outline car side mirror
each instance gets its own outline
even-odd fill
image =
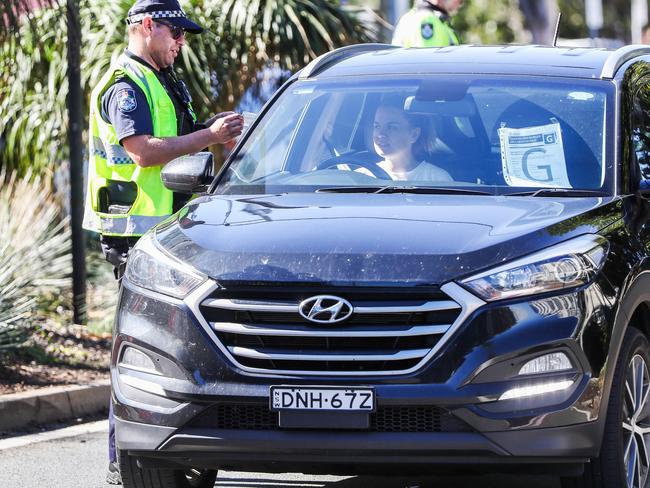
[[[199,152],[192,154],[180,157],[171,161],[164,166],[161,171],[161,178],[164,186],[170,190],[182,193],[202,193],[207,191],[214,178],[214,165],[213,154],[210,152]]]

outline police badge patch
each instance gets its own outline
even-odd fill
[[[434,28],[432,23],[422,23],[421,26],[421,34],[423,38],[423,39],[428,40],[432,38],[434,33]]]
[[[121,112],[126,113],[131,112],[137,108],[137,103],[133,89],[123,89],[118,92],[117,98],[118,100],[118,107]]]

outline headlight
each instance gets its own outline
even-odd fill
[[[473,291],[484,300],[491,301],[535,294],[579,286],[589,282],[602,267],[608,250],[608,241],[601,236],[589,234],[578,237],[499,267],[463,280],[461,284]]]
[[[156,242],[154,233],[149,233],[141,238],[129,255],[125,276],[128,281],[138,286],[163,294],[182,299],[193,290],[206,281],[206,277],[166,253]]]

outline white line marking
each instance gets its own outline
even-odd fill
[[[54,440],[99,432],[108,431],[108,419],[94,422],[76,425],[70,427],[32,434],[18,436],[0,440],[0,451],[14,448],[23,447],[35,443]]]

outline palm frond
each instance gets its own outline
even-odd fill
[[[194,100],[194,107],[201,119],[215,112],[232,109],[249,87],[257,82],[257,74],[271,63],[291,72],[299,69],[316,56],[333,48],[352,43],[369,41],[372,36],[354,16],[342,10],[336,2],[329,0],[185,0],[182,4],[189,17],[196,20],[207,29],[202,36],[188,36],[186,45],[176,66],[187,83]],[[24,175],[30,167],[39,173],[67,158],[67,123],[65,99],[68,91],[66,73],[67,69],[65,1],[49,0],[47,8],[33,9],[30,13],[30,24],[22,23],[14,35],[0,37],[0,168],[15,169]],[[81,80],[84,93],[85,114],[90,90],[126,46],[126,31],[125,18],[133,0],[116,0],[109,2],[79,0],[82,40]],[[10,0],[16,5],[24,0]]]
[[[70,232],[66,219],[59,219],[59,210],[50,191],[49,185],[38,177],[19,178],[15,172],[10,175],[0,170],[0,234],[4,238],[0,244],[0,349],[16,348],[23,344],[27,335],[25,330],[38,296],[53,289],[59,291],[70,286],[69,274],[71,265],[70,250]]]
[[[0,4],[0,39],[3,39],[12,34],[18,33],[23,26],[32,24],[33,14],[36,11],[57,4],[58,0],[3,0]]]

